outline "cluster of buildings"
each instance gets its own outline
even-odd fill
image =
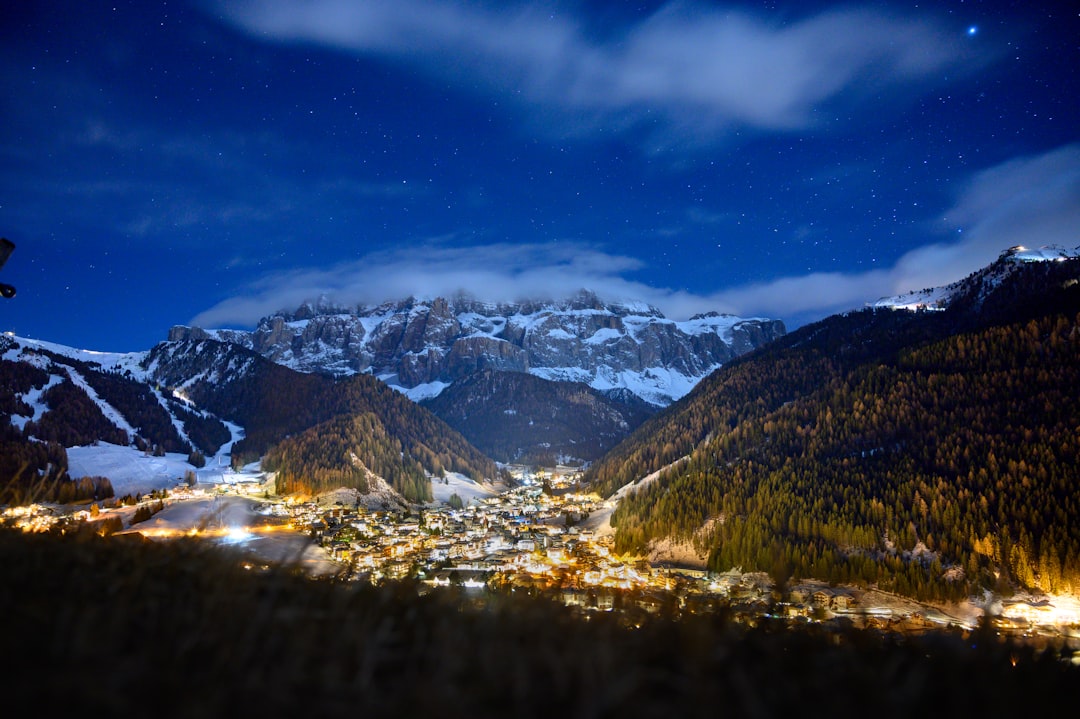
[[[572,475],[521,475],[518,486],[502,494],[449,505],[373,509],[358,502],[329,504],[272,500],[264,503],[265,511],[319,543],[353,580],[375,583],[412,577],[430,588],[456,586],[465,589],[489,589],[555,596],[568,605],[588,611],[629,610],[692,612],[712,611],[721,606],[750,621],[766,613],[809,621],[825,621],[846,616],[858,625],[917,632],[952,623],[952,618],[931,610],[891,608],[872,599],[869,592],[811,582],[790,586],[780,598],[766,575],[734,571],[723,573],[651,563],[641,558],[616,555],[610,533],[598,534],[587,528],[590,515],[604,508],[597,495],[580,493]],[[1038,627],[1077,627],[1080,609],[1068,610],[1045,601],[1007,600],[998,611],[995,624],[1000,632],[1027,634]],[[49,505],[0,508],[0,524],[32,532],[48,531],[56,526],[95,520],[95,512],[83,508],[70,513]],[[167,492],[169,501],[204,498],[205,488],[181,485]],[[250,495],[263,491],[256,485],[229,491]]]
[[[294,528],[306,531],[336,560],[346,566],[350,579],[374,582],[413,577],[431,588],[457,586],[467,589],[493,589],[558,595],[566,604],[588,610],[613,610],[630,604],[652,612],[667,608],[704,610],[719,601],[734,598],[744,603],[766,605],[770,591],[761,581],[739,573],[719,575],[701,570],[650,564],[642,558],[617,556],[610,535],[599,535],[584,526],[590,515],[602,508],[599,496],[575,492],[573,480],[557,474],[543,477],[526,476],[522,484],[498,496],[473,500],[461,507],[442,506],[405,510],[375,510],[339,502],[329,507],[310,502],[288,506]]]
[[[446,506],[401,511],[365,509],[362,505],[321,507],[312,502],[290,508],[296,528],[310,528],[311,534],[335,559],[348,566],[352,579],[375,581],[413,577],[431,586],[458,585],[467,588],[496,587],[510,589],[563,591],[568,603],[591,604],[600,609],[612,607],[614,590],[672,590],[677,580],[693,584],[695,577],[657,569],[643,561],[618,557],[613,553],[610,537],[599,537],[579,524],[600,507],[598,496],[554,491],[550,482],[517,487],[497,497],[474,500],[461,508]],[[705,573],[695,579],[705,589]]]

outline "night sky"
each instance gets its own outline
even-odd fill
[[[951,282],[986,264],[1011,245],[1080,245],[1080,13],[1068,3],[991,2],[873,3],[766,2],[447,2],[423,1],[111,2],[8,2],[0,12],[0,234],[17,245],[0,276],[18,295],[0,301],[0,331],[92,350],[149,350],[174,324],[250,328],[261,317],[323,294],[340,303],[365,303],[466,290],[484,300],[561,296],[584,287],[610,299],[645,299],[676,320],[709,310],[782,319],[792,327],[890,295]]]

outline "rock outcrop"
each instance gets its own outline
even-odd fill
[[[714,313],[696,316],[686,321],[672,321],[647,304],[605,303],[592,293],[583,291],[567,300],[553,302],[485,303],[463,297],[422,300],[414,298],[372,307],[343,308],[323,303],[306,303],[294,313],[266,317],[253,332],[174,327],[169,340],[213,338],[241,344],[276,362],[306,372],[336,374],[371,373],[419,400],[433,395],[447,385],[484,369],[525,372],[551,380],[583,382],[600,391],[626,388],[654,405],[664,406],[689,391],[697,381],[726,362],[786,333],[780,320],[742,318]]]

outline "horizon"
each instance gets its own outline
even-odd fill
[[[490,297],[562,296],[581,287],[650,304],[674,320],[709,311],[782,320],[789,329],[887,297],[958,281],[1014,245],[1075,247],[1080,219],[1079,15],[1063,10],[998,2],[918,8],[897,2],[867,4],[656,1],[630,6],[587,0],[517,0],[507,3],[418,0],[373,0],[369,3],[193,0],[112,7],[81,3],[23,3],[1,28],[0,70],[9,89],[0,180],[0,233],[16,246],[0,275],[18,294],[2,301],[2,331],[70,346],[127,352],[153,345],[174,325],[250,329],[258,320],[324,293],[357,304],[461,288]]]
[[[790,322],[780,317],[746,316],[712,310],[706,310],[690,316],[671,317],[655,306],[643,300],[624,297],[605,296],[585,286],[560,296],[518,297],[514,299],[488,299],[462,288],[447,292],[417,293],[376,302],[342,302],[325,293],[317,297],[303,299],[290,307],[282,307],[245,326],[209,326],[189,322],[170,325],[163,333],[166,337],[175,328],[197,329],[211,332],[222,331],[251,332],[268,320],[277,317],[289,318],[300,313],[306,307],[311,308],[316,316],[323,314],[360,314],[388,307],[399,308],[416,304],[427,304],[441,299],[453,306],[455,302],[461,301],[491,306],[495,309],[533,304],[568,304],[583,296],[594,298],[606,307],[621,307],[632,311],[636,306],[643,310],[659,312],[662,319],[679,324],[711,316],[732,317],[739,321],[781,321],[787,333],[839,314],[874,308],[911,309],[896,301],[910,296],[933,295],[960,283],[969,275],[942,285],[914,289],[868,301],[859,307],[851,307],[821,316],[814,314]],[[1018,251],[1031,257],[1025,261],[1042,261],[1067,257],[1080,257],[1080,243],[1072,249],[1056,245],[1044,245],[1040,247],[1014,246],[1001,250],[998,259]],[[160,339],[145,347],[118,351],[85,346],[68,345],[45,338],[22,336],[8,330],[5,335],[45,346],[54,345],[90,355],[115,355],[138,354],[165,340]],[[974,270],[971,275],[988,267],[989,263]]]

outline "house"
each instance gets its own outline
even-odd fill
[[[857,600],[849,593],[841,591],[838,591],[834,593],[832,601],[832,608],[839,611],[847,611],[853,609],[857,603]]]
[[[566,606],[586,607],[588,598],[587,593],[580,589],[566,588],[562,590],[563,601]]]

